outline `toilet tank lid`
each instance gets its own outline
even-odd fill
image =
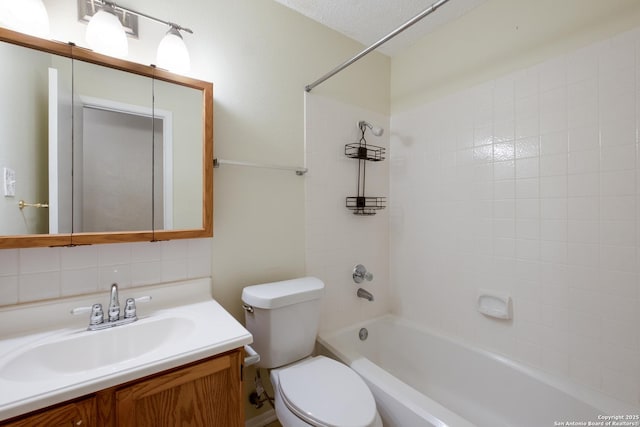
[[[295,279],[256,285],[245,287],[242,293],[242,301],[254,307],[265,309],[272,309],[282,307],[293,304],[320,298],[325,284],[319,279],[314,277],[304,277]]]

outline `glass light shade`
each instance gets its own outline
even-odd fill
[[[179,74],[184,74],[190,70],[190,56],[183,39],[178,30],[172,27],[163,38],[160,43],[157,50],[157,66]]]
[[[128,43],[125,31],[117,16],[113,13],[105,9],[101,9],[92,17],[87,27],[86,34],[86,40],[90,48],[99,53],[105,54],[110,56],[122,58],[126,57],[128,53]]]
[[[48,14],[42,0],[6,0],[0,2],[0,25],[12,30],[43,38],[49,38],[50,27]]]

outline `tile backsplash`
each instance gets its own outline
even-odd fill
[[[393,115],[391,145],[391,280],[394,285],[394,310],[403,315],[553,373],[566,376],[633,404],[640,404],[640,300],[639,259],[640,233],[638,136],[640,116],[640,29],[611,39]],[[508,293],[514,298],[514,320],[500,323],[476,312],[477,291],[482,288]]]
[[[111,283],[118,283],[122,288],[126,288],[193,278],[211,276],[211,260],[212,246],[211,239],[189,239],[159,242],[114,244],[70,247],[0,250],[0,305],[9,305],[109,290]]]

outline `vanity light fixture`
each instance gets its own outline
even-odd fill
[[[0,25],[12,30],[32,35],[43,38],[49,38],[50,27],[48,14],[42,0],[15,0],[0,2]]]
[[[182,36],[179,32],[180,28],[172,24],[170,28],[158,46],[157,53],[157,66],[163,68],[183,74],[190,70],[190,56]]]
[[[124,38],[126,47],[126,33],[134,37],[138,36],[137,20],[138,16],[169,26],[169,29],[159,44],[157,50],[156,66],[178,73],[184,73],[190,70],[190,58],[188,50],[180,32],[194,33],[191,29],[139,12],[106,0],[78,0],[78,10],[80,20],[89,20],[87,31],[87,41],[90,47],[98,52],[113,56],[126,57],[126,49],[123,55],[121,50],[117,52],[103,48],[102,46],[111,46],[117,43],[122,48],[121,38]],[[99,18],[98,22],[108,20],[113,36],[105,32],[100,35],[101,41],[95,40],[93,34],[91,41],[89,34],[95,18]],[[117,20],[120,26],[116,26],[113,17]]]
[[[90,48],[99,53],[121,58],[125,58],[128,53],[128,43],[124,28],[115,11],[114,5],[110,3],[105,3],[92,17],[87,27],[86,34],[86,40]]]

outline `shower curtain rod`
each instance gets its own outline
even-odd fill
[[[352,64],[391,39],[427,16],[450,0],[439,0],[438,2],[434,3],[428,8],[411,19],[386,36],[348,60],[333,69],[309,85],[305,86],[305,91],[309,92],[314,88]]]

